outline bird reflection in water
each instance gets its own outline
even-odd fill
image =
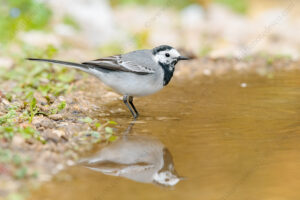
[[[149,136],[135,135],[129,134],[133,125],[132,123],[121,138],[103,148],[93,156],[82,160],[80,164],[90,169],[108,175],[124,177],[138,182],[147,183],[153,183],[162,186],[175,186],[182,178],[177,173],[174,167],[172,156],[168,149],[157,139]]]

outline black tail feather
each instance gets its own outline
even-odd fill
[[[30,58],[26,58],[27,60],[32,61],[45,62],[59,64],[68,66],[78,69],[85,71],[87,71],[88,70],[88,66],[84,64],[70,62],[57,60],[47,59]]]

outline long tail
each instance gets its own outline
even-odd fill
[[[63,61],[57,60],[45,59],[29,58],[25,58],[28,60],[32,61],[45,62],[58,64],[65,65],[65,66],[81,70],[86,72],[90,72],[89,67],[88,65],[77,63]]]

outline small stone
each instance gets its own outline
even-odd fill
[[[19,135],[15,135],[13,138],[12,142],[12,146],[20,146],[25,143],[23,142],[25,141],[24,138]]]
[[[41,104],[42,105],[47,105],[48,103],[47,99],[40,94],[41,93],[36,92],[35,94],[34,92],[34,97],[36,98],[37,102]]]
[[[64,169],[64,165],[62,164],[58,164],[56,167],[57,170],[59,171],[63,169]]]
[[[45,174],[40,174],[39,176],[39,180],[43,182],[46,182],[51,180],[51,175]]]
[[[2,101],[1,101],[5,106],[9,106],[10,104],[11,103],[7,100],[3,98],[2,97]]]
[[[63,96],[59,96],[58,99],[60,102],[65,101],[66,101],[65,97]]]
[[[14,64],[14,61],[10,58],[8,58],[0,57],[0,67],[3,67],[7,69],[11,68]]]
[[[31,124],[27,122],[24,122],[18,125],[23,128],[31,127],[32,128],[33,127],[32,124]]]
[[[27,144],[32,145],[36,142],[36,140],[32,138],[27,139],[25,140]]]
[[[57,135],[59,137],[65,136],[65,132],[60,130],[53,130],[53,133]]]
[[[37,116],[33,119],[32,123],[35,127],[39,128],[43,127],[44,128],[53,128],[55,127],[55,123],[51,120],[50,119],[43,116]]]
[[[117,98],[120,96],[118,94],[114,92],[109,91],[107,92],[103,95],[103,97],[110,98]]]
[[[70,160],[68,160],[67,163],[68,166],[73,166],[75,164],[74,161]]]
[[[31,46],[41,47],[49,45],[54,45],[52,46],[59,47],[61,44],[61,39],[57,36],[53,34],[43,32],[39,31],[29,31],[25,32],[21,32],[19,35],[20,40],[24,42],[33,45]]]
[[[60,114],[52,114],[54,115],[50,115],[49,118],[53,120],[62,120],[63,118],[64,117]]]
[[[247,87],[247,83],[242,83],[239,85],[243,88],[246,88]]]
[[[204,69],[203,72],[204,75],[209,76],[212,74],[211,70],[209,69]]]
[[[44,140],[50,141],[54,141],[52,142],[57,143],[60,139],[60,138],[55,132],[55,130],[48,129],[47,131],[46,129],[46,131],[42,133],[42,136],[46,139]]]

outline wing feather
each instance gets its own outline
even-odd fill
[[[95,60],[82,63],[83,64],[91,66],[95,68],[95,69],[100,68],[109,70],[114,71],[119,71],[130,72],[140,74],[150,74],[155,72],[154,70],[146,66],[142,66],[132,61],[123,61],[121,56],[119,55],[115,56],[112,56]]]

